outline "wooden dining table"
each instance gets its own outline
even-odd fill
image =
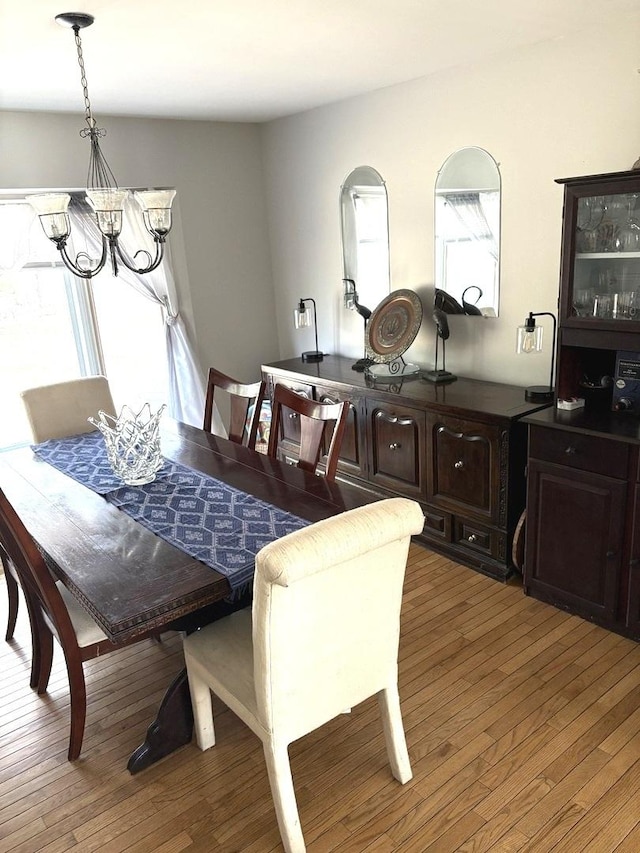
[[[207,622],[217,607],[224,608],[231,590],[228,578],[164,540],[99,495],[38,457],[29,447],[0,454],[0,485],[43,552],[51,569],[114,641],[146,635],[152,630],[174,627],[192,630]],[[210,433],[165,417],[160,428],[163,457],[194,469],[312,523],[380,498],[373,493],[347,484],[327,480]],[[129,758],[128,769],[134,774],[191,740],[193,719],[184,669],[172,681],[144,741]]]

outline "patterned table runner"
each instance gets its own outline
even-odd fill
[[[311,523],[184,465],[166,460],[153,482],[142,486],[125,486],[113,473],[108,461],[103,437],[98,431],[82,435],[46,441],[32,448],[38,456],[59,470],[102,496],[154,533],[227,577],[233,591],[238,595],[253,578],[255,556],[263,546]]]

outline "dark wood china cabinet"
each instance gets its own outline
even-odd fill
[[[520,419],[541,406],[525,402],[524,388],[462,378],[449,385],[436,385],[417,379],[377,384],[351,369],[352,359],[326,355],[321,363],[307,364],[296,358],[261,367],[270,393],[278,382],[320,401],[350,400],[350,413],[338,467],[338,476],[381,496],[402,495],[419,501],[426,517],[422,538],[432,548],[486,574],[504,580],[512,571],[511,550],[513,535],[525,498],[526,428]],[[284,455],[296,459],[297,439],[295,418],[284,419]]]
[[[525,592],[625,635],[640,639],[640,170],[559,180],[565,186],[558,328],[556,400],[583,399],[584,407],[563,411],[555,406],[525,418],[529,426],[529,446],[524,584]]]

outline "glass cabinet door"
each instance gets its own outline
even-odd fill
[[[575,199],[575,229],[572,236],[573,272],[568,303],[566,305],[566,317],[583,318],[588,322],[615,322],[640,321],[640,191],[587,195]]]

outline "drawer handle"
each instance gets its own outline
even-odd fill
[[[564,451],[566,455],[575,455],[577,451],[576,450],[575,446],[569,445]]]
[[[414,424],[413,418],[407,417],[400,417],[395,414],[388,414],[381,411],[377,411],[375,417],[379,420],[385,421],[389,424],[401,426],[410,426]]]
[[[473,544],[474,543],[477,541],[477,535],[475,534],[470,534],[468,537],[468,542]]]
[[[394,443],[389,444],[389,449],[393,451],[401,449],[401,443],[397,442],[392,442]]]
[[[459,460],[455,462],[453,467],[458,470],[463,469],[464,465],[464,464],[462,460]]]
[[[298,413],[292,412],[290,412],[289,415],[289,419],[291,420],[295,420],[299,417]]]
[[[612,550],[606,552],[606,558],[609,559],[610,559],[616,556],[616,552]]]

